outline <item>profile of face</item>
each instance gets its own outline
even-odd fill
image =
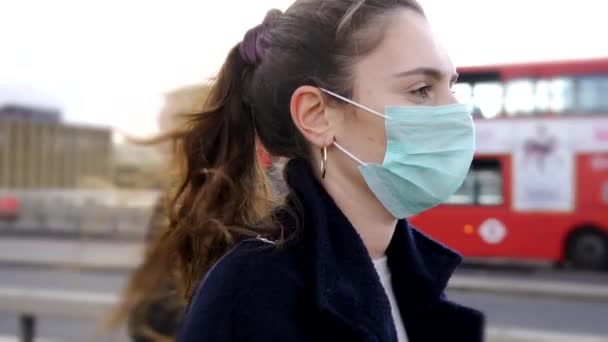
[[[438,106],[458,103],[451,89],[457,77],[454,65],[444,49],[434,36],[427,20],[421,13],[408,9],[403,9],[394,12],[383,19],[388,21],[383,38],[378,46],[370,53],[359,59],[352,68],[353,91],[351,100],[383,114],[385,106]],[[357,169],[358,163],[338,149],[332,147],[334,140],[362,161],[368,163],[382,164],[385,154],[387,142],[385,130],[385,119],[350,104],[330,98],[313,87],[301,87],[294,93],[291,104],[292,116],[297,126],[310,143],[312,151],[319,151],[324,147],[328,147],[328,163],[327,182],[336,177],[345,177],[364,187],[364,181]]]

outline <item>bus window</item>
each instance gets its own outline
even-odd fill
[[[604,204],[608,204],[608,182],[603,184],[603,200]]]
[[[475,108],[479,110],[482,117],[489,119],[494,118],[502,112],[503,108],[503,85],[498,82],[484,82],[475,84],[473,91],[473,101]]]
[[[473,172],[469,172],[464,182],[461,187],[457,190],[455,194],[450,197],[446,203],[446,204],[461,205],[471,205],[475,204],[475,175]]]
[[[508,82],[506,86],[505,99],[505,107],[507,115],[512,116],[532,113],[534,111],[536,103],[535,98],[535,92],[534,81],[530,79],[520,79]]]
[[[581,110],[586,112],[595,111],[603,111],[608,110],[608,98],[606,95],[608,92],[608,75],[604,76],[588,76],[579,78],[578,91],[578,101]]]
[[[557,78],[550,81],[549,85],[550,91],[551,96],[550,97],[549,109],[554,112],[558,113],[569,112],[574,109],[574,80],[571,78]]]
[[[501,164],[498,160],[492,159],[482,159],[473,161],[471,168],[462,186],[457,191],[446,203],[454,205],[476,205],[487,206],[502,205],[504,200],[503,193]]]
[[[484,206],[499,205],[503,204],[502,168],[499,160],[493,159],[479,159],[472,162],[472,171],[475,175],[475,204]]]
[[[573,96],[574,83],[572,79],[568,78],[557,78],[555,79],[541,79],[536,82],[535,90],[535,111],[543,113],[551,111],[557,113],[561,113],[567,111],[571,111],[573,106],[574,101]]]
[[[502,183],[502,176],[499,170],[481,170],[477,172],[477,204],[482,205],[499,205],[503,204]]]
[[[551,100],[551,90],[550,81],[546,80],[539,80],[536,84],[536,95],[535,99],[536,105],[536,110],[543,112],[547,112],[550,108]]]

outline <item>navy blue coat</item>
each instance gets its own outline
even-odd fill
[[[198,287],[178,333],[177,341],[257,341],[261,342],[356,341],[396,342],[397,338],[388,300],[365,246],[353,227],[313,176],[306,162],[295,160],[289,163],[286,170],[286,181],[293,191],[289,204],[299,212],[298,218],[290,223],[292,227],[299,223],[301,230],[296,238],[281,248],[257,239],[242,241],[215,265]],[[410,342],[432,342],[437,341],[474,342],[483,340],[483,316],[480,312],[448,301],[443,294],[451,274],[462,261],[459,255],[412,228],[405,220],[400,220],[387,252],[388,264],[391,271],[394,291]]]

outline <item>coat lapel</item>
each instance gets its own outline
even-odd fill
[[[391,270],[394,290],[395,294],[408,336],[411,342],[424,341],[459,341],[474,342],[483,340],[483,315],[479,312],[448,301],[444,295],[449,279],[462,260],[460,255],[435,241],[410,226],[404,221],[400,221],[387,252],[389,266]]]
[[[305,263],[314,279],[315,297],[320,311],[353,333],[362,341],[397,341],[396,333],[391,314],[388,299],[363,242],[354,228],[314,177],[307,163],[301,160],[291,160],[285,171],[287,183],[293,191],[289,203],[299,212],[300,234],[303,242]],[[466,309],[445,301],[442,296],[450,276],[462,260],[459,255],[411,228],[403,219],[398,224],[395,234],[387,252],[389,266],[392,273],[394,291],[411,342],[425,342],[436,341],[437,331],[461,318],[472,326],[480,323],[476,312],[470,315]]]
[[[299,208],[303,215],[300,220],[302,225],[301,234],[311,270],[314,276],[315,298],[321,311],[363,341],[396,341],[396,334],[392,323],[389,303],[363,242],[350,223],[312,175],[305,161],[292,160],[286,170],[287,182],[294,191],[296,196],[291,198],[292,206]]]

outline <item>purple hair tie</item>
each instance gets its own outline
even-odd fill
[[[263,22],[257,26],[247,31],[240,45],[240,53],[245,62],[252,65],[258,65],[261,61],[265,52],[269,45],[269,29],[278,17],[279,18],[283,13],[277,9],[271,9],[266,15]]]

